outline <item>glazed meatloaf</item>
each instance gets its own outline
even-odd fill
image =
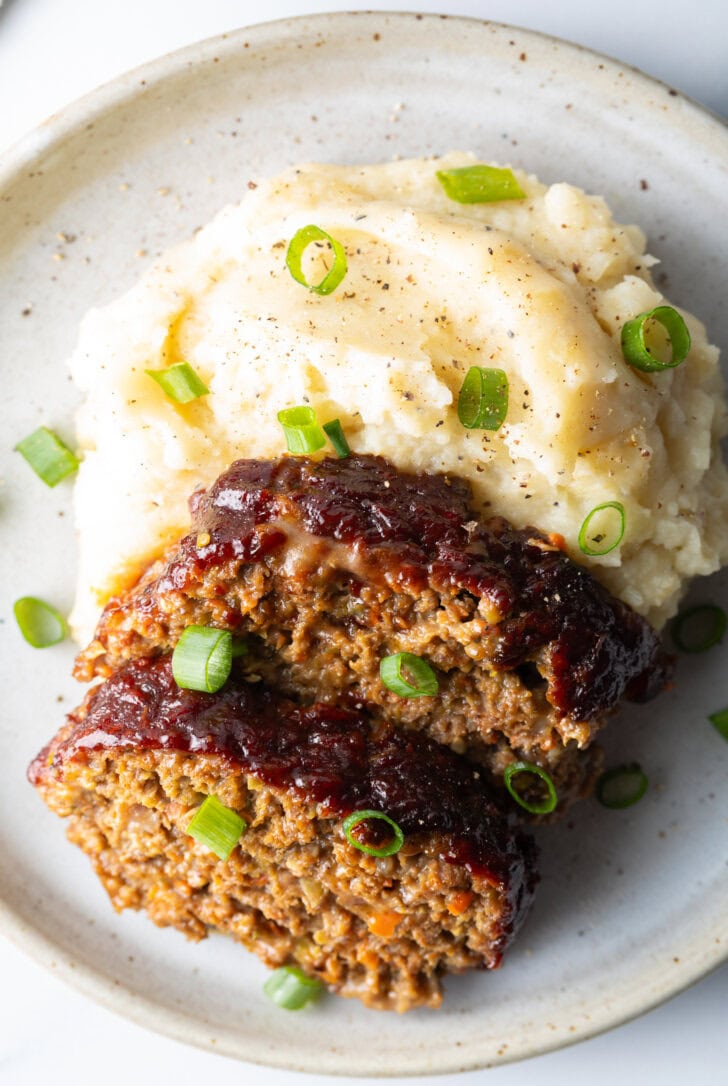
[[[443,973],[496,966],[530,906],[535,880],[535,845],[500,813],[483,774],[467,760],[422,735],[390,726],[382,717],[321,704],[301,708],[261,684],[246,683],[234,674],[217,694],[196,693],[176,686],[168,656],[133,659],[90,691],[81,707],[31,766],[29,776],[53,812],[70,819],[68,834],[90,857],[116,908],[143,908],[158,925],[173,925],[195,940],[214,930],[233,936],[272,966],[294,963],[341,995],[357,997],[372,1007],[404,1010],[419,1005],[438,1006]],[[248,824],[225,862],[185,831],[201,803],[211,794]],[[404,844],[395,854],[377,857],[359,849],[361,845],[379,850],[391,831],[382,820],[366,819],[347,837],[341,822],[350,811],[385,811],[404,833]]]
[[[497,781],[511,761],[526,761],[544,767],[556,784],[561,808],[588,791],[600,764],[592,738],[622,697],[645,701],[666,683],[671,667],[651,626],[564,554],[559,541],[534,529],[516,530],[501,518],[477,519],[467,483],[445,475],[402,473],[383,458],[354,455],[344,460],[297,457],[237,461],[208,489],[191,497],[192,529],[126,593],[107,604],[93,642],[79,658],[76,673],[81,680],[108,675],[127,660],[171,651],[188,624],[213,625],[247,637],[248,671],[298,700],[374,706],[399,726],[423,731],[486,767]],[[438,675],[438,695],[405,699],[389,691],[379,678],[382,658],[404,651],[426,659]]]

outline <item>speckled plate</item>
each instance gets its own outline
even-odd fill
[[[64,367],[82,313],[128,287],[153,255],[207,221],[220,206],[241,196],[248,180],[306,158],[353,163],[464,148],[605,194],[618,218],[643,224],[670,280],[668,294],[706,320],[715,341],[728,342],[728,309],[719,269],[728,250],[728,136],[719,121],[658,83],[585,50],[527,32],[475,21],[410,15],[344,14],[287,21],[230,34],[171,55],[104,87],[32,133],[0,162],[0,328],[4,390],[0,403],[0,536],[5,571],[0,589],[0,662],[4,705],[0,726],[0,911],[6,932],[89,994],[134,1020],[189,1042],[253,1061],[316,1072],[408,1075],[481,1067],[540,1053],[620,1023],[685,987],[725,957],[727,747],[705,720],[707,712],[728,703],[728,672],[720,649],[682,665],[676,687],[651,707],[625,712],[612,725],[609,740],[613,759],[638,758],[648,769],[653,787],[638,808],[610,813],[587,801],[567,824],[543,832],[543,881],[534,914],[500,972],[448,981],[444,1009],[391,1018],[333,998],[302,1014],[284,1017],[261,996],[264,969],[246,952],[219,937],[197,946],[137,915],[114,915],[84,856],[65,842],[63,828],[24,781],[25,766],[80,695],[70,678],[71,647],[36,652],[22,643],[11,619],[11,600],[26,593],[70,605],[75,561],[67,483],[50,492],[32,477],[10,447],[42,420],[70,435],[74,395]],[[694,598],[728,598],[726,579],[696,585]]]

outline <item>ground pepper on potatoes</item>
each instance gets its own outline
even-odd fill
[[[516,169],[525,198],[464,206],[447,198],[435,172],[473,163],[472,156],[453,154],[440,159],[361,167],[303,166],[258,185],[189,241],[161,258],[126,296],[86,316],[70,369],[85,400],[79,415],[79,439],[84,456],[75,497],[80,543],[80,588],[73,623],[81,640],[91,635],[99,603],[135,579],[140,567],[185,530],[189,492],[210,483],[238,457],[276,457],[283,449],[277,411],[304,403],[323,421],[339,417],[353,449],[386,457],[405,471],[448,471],[472,484],[476,511],[501,514],[518,528],[531,524],[564,537],[569,555],[588,566],[611,591],[659,626],[673,613],[689,577],[714,571],[728,559],[728,478],[717,447],[727,422],[716,352],[697,318],[685,314],[693,344],[687,361],[670,372],[642,375],[624,362],[619,341],[624,322],[666,301],[651,281],[644,237],[638,227],[616,224],[603,200],[562,182],[549,186]],[[333,293],[321,297],[294,281],[286,265],[286,247],[299,229],[313,223],[343,244],[347,257],[347,275]],[[502,369],[511,385],[508,418],[496,433],[464,430],[457,415],[457,394],[471,365]],[[578,550],[578,529],[594,506],[616,498],[625,505],[627,530],[620,546],[604,557],[587,558]],[[169,401],[146,372],[187,361],[211,394],[183,407]]]

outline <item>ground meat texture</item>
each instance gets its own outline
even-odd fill
[[[238,460],[206,491],[192,495],[192,530],[126,594],[108,603],[93,642],[76,663],[79,679],[107,675],[124,660],[170,650],[190,623],[228,628],[249,639],[248,671],[305,700],[352,701],[380,707],[396,724],[423,731],[490,768],[496,777],[511,760],[540,763],[554,777],[562,806],[588,791],[600,764],[597,747],[587,750],[598,728],[623,696],[645,701],[665,686],[671,666],[650,626],[535,529],[516,530],[500,517],[481,521],[471,511],[469,486],[460,480],[438,475],[407,475],[379,457],[352,456],[345,460],[284,457],[278,461]],[[403,650],[428,659],[437,672],[440,689],[437,697],[406,699],[389,692],[378,677],[381,658]]]
[[[90,692],[81,708],[30,767],[29,776],[51,809],[69,819],[69,837],[89,855],[116,908],[145,908],[156,924],[173,925],[195,940],[215,929],[233,936],[272,966],[293,962],[340,994],[358,997],[369,1006],[402,1011],[418,1005],[438,1006],[443,973],[496,966],[530,906],[536,880],[534,843],[502,815],[483,776],[465,759],[421,735],[406,732],[367,715],[324,705],[300,707],[262,687],[231,679],[217,695],[205,695],[177,688],[168,658],[134,660]],[[210,793],[249,823],[228,861],[223,861],[184,832],[194,812]],[[389,813],[405,833],[405,844],[397,854],[379,859],[358,850],[345,838],[341,823],[346,814],[365,808]],[[361,840],[379,848],[380,822],[361,823]]]

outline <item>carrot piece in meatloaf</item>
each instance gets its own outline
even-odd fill
[[[443,973],[496,967],[529,908],[536,880],[534,842],[505,819],[478,769],[445,747],[364,714],[321,704],[301,708],[262,686],[232,678],[217,695],[178,689],[167,657],[130,661],[104,683],[91,689],[82,705],[30,767],[29,776],[51,809],[69,820],[68,837],[88,854],[116,909],[143,908],[158,925],[173,925],[195,940],[216,929],[234,937],[272,966],[294,963],[341,995],[359,997],[366,1005],[402,1011],[418,1005],[438,1006]],[[209,794],[240,815],[247,825],[226,862],[185,832],[192,817]],[[397,853],[379,858],[359,850],[345,835],[343,823],[348,814],[370,809],[390,816],[405,836]],[[370,819],[349,832],[359,843],[382,851],[390,831],[384,821]]]
[[[189,624],[223,627],[248,638],[248,669],[293,697],[338,703],[350,696],[380,710],[397,725],[420,730],[486,766],[497,781],[510,761],[528,761],[542,766],[554,780],[562,807],[588,791],[601,763],[598,748],[590,745],[609,712],[625,697],[643,701],[655,695],[668,679],[671,665],[650,625],[535,529],[516,530],[500,517],[480,521],[471,508],[471,491],[465,482],[445,475],[407,475],[377,456],[315,461],[305,457],[237,461],[208,490],[192,495],[192,529],[127,592],[107,605],[93,641],[77,662],[77,677],[107,676],[126,659],[171,651]],[[440,686],[436,697],[405,698],[390,692],[380,679],[380,660],[402,651],[423,657],[434,667]]]

